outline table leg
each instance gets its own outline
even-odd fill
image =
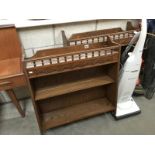
[[[15,94],[13,90],[11,89],[5,91],[7,92],[7,93],[11,99],[13,103],[16,107],[18,111],[22,117],[25,117],[25,113],[22,109],[20,104],[19,103],[18,99],[17,99]]]

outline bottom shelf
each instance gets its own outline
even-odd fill
[[[72,106],[57,110],[47,113],[43,114],[42,121],[43,130],[47,130],[47,129],[56,127],[62,125],[70,123],[74,121],[75,121],[86,118],[91,116],[100,114],[106,112],[114,111],[115,110],[115,106],[110,103],[108,99],[104,98],[100,98],[92,101],[80,104],[77,104]]]

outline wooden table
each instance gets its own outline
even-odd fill
[[[23,117],[25,116],[25,112],[22,109],[19,103],[13,90],[14,88],[24,86],[26,85],[26,80],[25,76],[23,72],[22,57],[22,52],[18,36],[16,30],[16,28],[12,25],[6,25],[0,27],[0,91],[6,91],[9,96],[12,100],[13,104],[14,104],[21,115]]]

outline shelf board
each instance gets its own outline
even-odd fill
[[[49,87],[36,88],[35,93],[35,99],[36,101],[44,99],[51,97],[57,96],[73,92],[86,89],[91,88],[98,86],[100,86],[112,83],[114,82],[113,79],[112,79],[108,76],[106,75],[102,75],[104,76],[92,77],[87,79],[83,79],[78,81],[72,82],[61,84],[57,86],[50,86],[52,87],[48,86]]]
[[[82,119],[95,115],[101,114],[107,112],[113,111],[115,110],[115,106],[110,103],[106,98],[98,98],[100,99],[93,100],[89,102],[78,104],[64,108],[47,113],[43,114],[42,117],[42,122],[43,130],[47,130],[47,129],[55,127],[66,124]]]

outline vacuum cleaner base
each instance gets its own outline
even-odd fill
[[[130,100],[126,102],[120,103],[117,104],[117,108],[116,112],[114,116],[116,120],[122,119],[128,117],[132,115],[135,115],[141,113],[141,111],[139,107],[137,105],[135,101],[131,98]]]

